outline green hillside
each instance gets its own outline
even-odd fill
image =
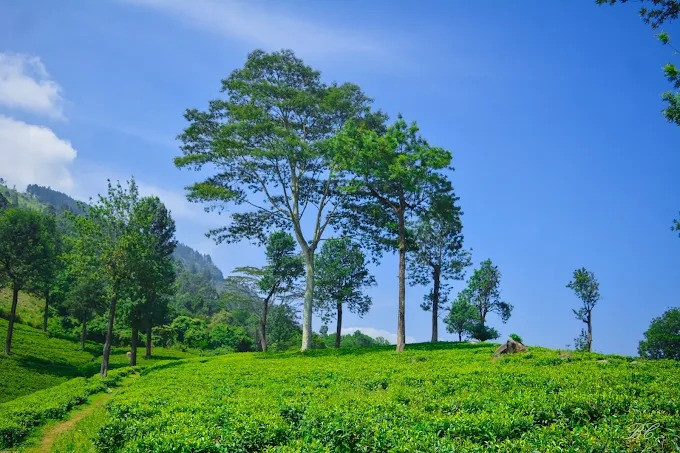
[[[32,294],[20,291],[18,300],[17,309],[18,322],[27,324],[34,327],[41,327],[43,320],[44,302]],[[10,288],[0,288],[0,317],[7,319],[11,308],[12,293]]]
[[[626,357],[581,353],[563,353],[536,347],[529,353],[494,359],[494,344],[413,344],[401,355],[388,348],[314,351],[310,354],[236,354],[203,361],[192,361],[139,378],[108,404],[109,418],[95,440],[102,451],[284,451],[401,451],[553,451],[559,449],[585,451],[673,451],[680,448],[680,363],[669,361],[645,362]]]
[[[102,345],[92,342],[88,342],[84,351],[80,349],[80,345],[77,341],[51,337],[39,330],[22,324],[15,324],[12,353],[10,356],[0,355],[0,403],[43,389],[57,385],[75,377],[88,377],[97,373],[100,368]],[[188,357],[192,355],[175,349],[153,348],[153,358],[145,361],[142,347],[138,356],[138,365],[144,366],[157,361]],[[114,348],[111,361],[114,367],[127,366],[128,360],[126,354],[129,348]],[[0,338],[4,339],[7,331],[7,321],[0,318]]]

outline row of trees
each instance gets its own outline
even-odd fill
[[[81,340],[84,348],[88,322],[109,308],[101,369],[102,377],[107,374],[116,316],[120,314],[131,330],[131,364],[136,365],[136,353],[140,330],[146,334],[147,356],[151,354],[152,327],[163,320],[167,310],[169,297],[172,293],[175,271],[171,256],[175,246],[175,224],[166,208],[157,197],[140,197],[134,179],[125,187],[109,183],[107,194],[88,206],[83,205],[81,215],[67,213],[68,222],[61,228],[57,228],[54,214],[15,206],[7,206],[0,211],[0,263],[5,279],[10,282],[12,289],[12,301],[4,353],[10,354],[19,291],[25,289],[43,296],[45,301],[43,329],[47,329],[50,301],[55,297],[61,300],[60,307],[80,322],[82,327]]]
[[[312,314],[315,303],[317,249],[329,231],[360,240],[362,248],[370,250],[375,261],[387,250],[399,254],[398,283],[397,351],[403,351],[405,343],[405,299],[407,256],[410,252],[417,270],[415,282],[432,276],[434,283],[428,302],[436,322],[442,298],[442,279],[461,278],[469,256],[462,246],[461,212],[446,170],[451,170],[451,152],[431,145],[420,135],[416,123],[409,124],[400,116],[388,126],[386,114],[371,109],[371,101],[355,84],[323,84],[319,72],[306,65],[289,50],[269,53],[258,50],[249,55],[243,68],[235,70],[221,85],[226,97],[210,102],[208,110],[188,109],[185,116],[190,124],[181,135],[183,155],[175,159],[176,166],[199,170],[208,167],[217,172],[188,188],[188,200],[208,203],[207,209],[223,209],[231,204],[245,208],[232,213],[230,225],[209,231],[217,242],[247,240],[264,243],[270,230],[290,231],[301,249],[305,280],[301,350],[310,349],[312,340]]]

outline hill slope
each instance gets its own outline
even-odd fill
[[[65,339],[51,337],[39,330],[22,324],[15,324],[11,356],[0,355],[0,403],[43,389],[57,385],[75,377],[89,377],[99,372],[102,350],[102,345],[88,341],[85,350],[81,350],[79,342]],[[154,348],[152,359],[144,360],[143,347],[138,357],[139,366],[143,366],[154,361],[189,357],[193,355],[173,349]],[[113,367],[127,366],[128,360],[126,354],[129,348],[113,348],[111,360]],[[0,318],[0,338],[4,339],[7,332],[7,321]]]
[[[96,440],[100,449],[134,451],[401,451],[552,451],[560,449],[584,451],[672,451],[680,447],[680,363],[667,361],[647,362],[625,357],[580,353],[567,354],[535,347],[530,353],[492,359],[494,344],[412,344],[404,354],[396,354],[389,348],[314,351],[310,354],[238,354],[190,362],[143,376],[109,403],[109,418]]]

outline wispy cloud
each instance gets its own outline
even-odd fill
[[[376,338],[381,337],[386,339],[392,344],[396,344],[397,334],[390,332],[386,330],[369,327],[348,327],[341,330],[342,335],[351,334],[357,331],[361,331],[362,333],[371,337]],[[410,336],[406,336],[406,343],[414,343],[416,342],[415,338]]]
[[[269,50],[277,50],[281,48],[291,48],[303,55],[312,55],[363,54],[373,56],[381,54],[385,51],[384,44],[374,36],[369,36],[356,30],[339,28],[327,23],[317,23],[292,14],[282,12],[276,9],[278,4],[254,2],[204,0],[124,0],[130,3],[151,8],[161,11],[197,28],[215,33]]]
[[[34,125],[0,115],[0,176],[11,184],[15,184],[23,190],[29,184],[34,183],[51,186],[61,190],[70,190],[74,185],[70,167],[77,154],[71,143],[58,137],[51,129],[43,126]]]
[[[63,100],[60,86],[49,75],[39,57],[20,54],[0,53],[0,105],[13,109],[17,109],[39,114],[58,119],[64,119],[63,110]]]

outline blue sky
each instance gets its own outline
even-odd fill
[[[262,264],[262,251],[247,244],[217,246],[202,234],[228,220],[184,201],[183,188],[197,177],[172,165],[179,148],[174,138],[185,125],[182,114],[186,107],[203,107],[218,94],[220,80],[241,65],[250,50],[291,48],[327,80],[357,82],[392,118],[401,111],[408,120],[417,120],[429,142],[452,150],[454,161],[453,181],[464,210],[465,243],[472,248],[475,264],[489,257],[502,269],[502,296],[516,308],[505,326],[495,317],[489,321],[505,335],[517,331],[527,343],[559,348],[571,343],[581,327],[570,311],[579,303],[565,286],[575,268],[585,266],[597,274],[603,297],[594,314],[594,347],[597,351],[632,354],[651,319],[679,302],[680,238],[669,229],[680,208],[679,151],[680,128],[664,122],[660,94],[668,88],[660,67],[675,57],[655,40],[651,29],[638,19],[635,5],[597,7],[592,0],[499,2],[410,2],[223,2],[204,0],[154,0],[41,2],[32,0],[0,4],[0,175],[20,188],[31,182],[49,185],[83,199],[103,190],[106,178],[121,179],[134,175],[145,192],[158,194],[174,212],[180,240],[210,255],[226,275],[236,266]],[[370,291],[375,307],[364,319],[346,315],[345,326],[396,332],[397,260],[388,255],[374,271],[379,285]],[[407,336],[419,341],[429,340],[429,314],[418,308],[425,288],[409,288],[407,295]]]

